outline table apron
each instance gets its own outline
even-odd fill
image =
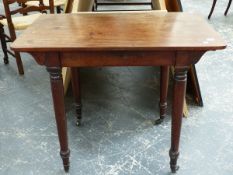
[[[169,65],[173,65],[175,64],[176,52],[166,51],[116,51],[102,52],[98,51],[96,52],[60,52],[59,54],[61,65],[64,67],[80,67],[111,66],[154,66]]]

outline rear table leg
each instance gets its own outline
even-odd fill
[[[160,69],[160,99],[159,105],[160,109],[160,118],[155,121],[156,126],[157,125],[162,123],[166,115],[167,105],[167,96],[168,90],[169,74],[169,66],[161,66]]]
[[[82,105],[81,104],[81,94],[80,83],[79,68],[71,68],[72,80],[72,85],[73,93],[75,100],[76,116],[77,119],[76,124],[77,126],[81,125],[81,121],[82,117],[81,112],[82,114],[81,109]]]

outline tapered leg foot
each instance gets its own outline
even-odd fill
[[[176,172],[179,168],[178,164],[177,166],[177,161],[179,154],[179,152],[174,152],[170,150],[169,152],[170,160],[170,165],[171,171],[172,173],[176,173]]]
[[[69,163],[70,150],[69,150],[65,152],[62,152],[61,150],[60,154],[63,162],[64,171],[67,172],[69,171],[70,164]]]
[[[64,166],[64,170],[67,174],[69,171],[69,166]]]

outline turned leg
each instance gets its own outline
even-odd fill
[[[172,173],[174,173],[178,170],[177,161],[179,154],[179,145],[181,128],[183,112],[184,100],[186,91],[187,73],[187,69],[186,67],[183,67],[179,68],[175,68],[173,96],[173,100],[172,117],[172,121],[171,140],[171,146],[169,154],[170,156],[170,166]]]
[[[81,118],[82,120],[81,111],[81,106],[82,108],[81,101],[81,95],[80,82],[79,69],[77,68],[71,68],[72,80],[72,85],[73,93],[75,100],[76,117],[77,119],[76,124],[77,126],[81,125]]]
[[[0,24],[0,36],[1,42],[2,50],[4,54],[4,58],[2,59],[4,59],[4,63],[7,64],[9,63],[7,51],[7,46],[5,34],[4,30],[4,26]]]
[[[164,119],[166,114],[167,104],[167,96],[168,90],[169,74],[169,66],[161,66],[160,71],[161,72],[160,75],[160,100],[159,104],[160,112],[160,118],[155,121],[155,124],[159,124],[163,122]]]
[[[217,0],[213,0],[213,4],[212,5],[211,10],[208,16],[208,19],[210,19],[214,10]]]
[[[226,16],[231,5],[232,1],[233,0],[229,0],[228,5],[225,11],[224,15]]]
[[[53,100],[55,115],[57,127],[58,134],[60,145],[60,154],[63,161],[64,170],[67,172],[69,171],[69,158],[70,152],[68,146],[67,126],[66,118],[65,116],[64,97],[63,81],[62,79],[61,68],[59,67],[47,67],[47,70],[50,74],[50,78],[51,88]]]

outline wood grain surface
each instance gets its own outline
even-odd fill
[[[16,51],[56,51],[89,50],[87,51],[96,50],[146,50],[209,50],[222,49],[226,47],[225,43],[221,38],[203,18],[197,15],[192,14],[175,12],[170,13],[162,12],[143,12],[101,13],[85,13],[73,14],[43,15],[11,45],[12,49]],[[43,31],[41,28],[43,25]]]

